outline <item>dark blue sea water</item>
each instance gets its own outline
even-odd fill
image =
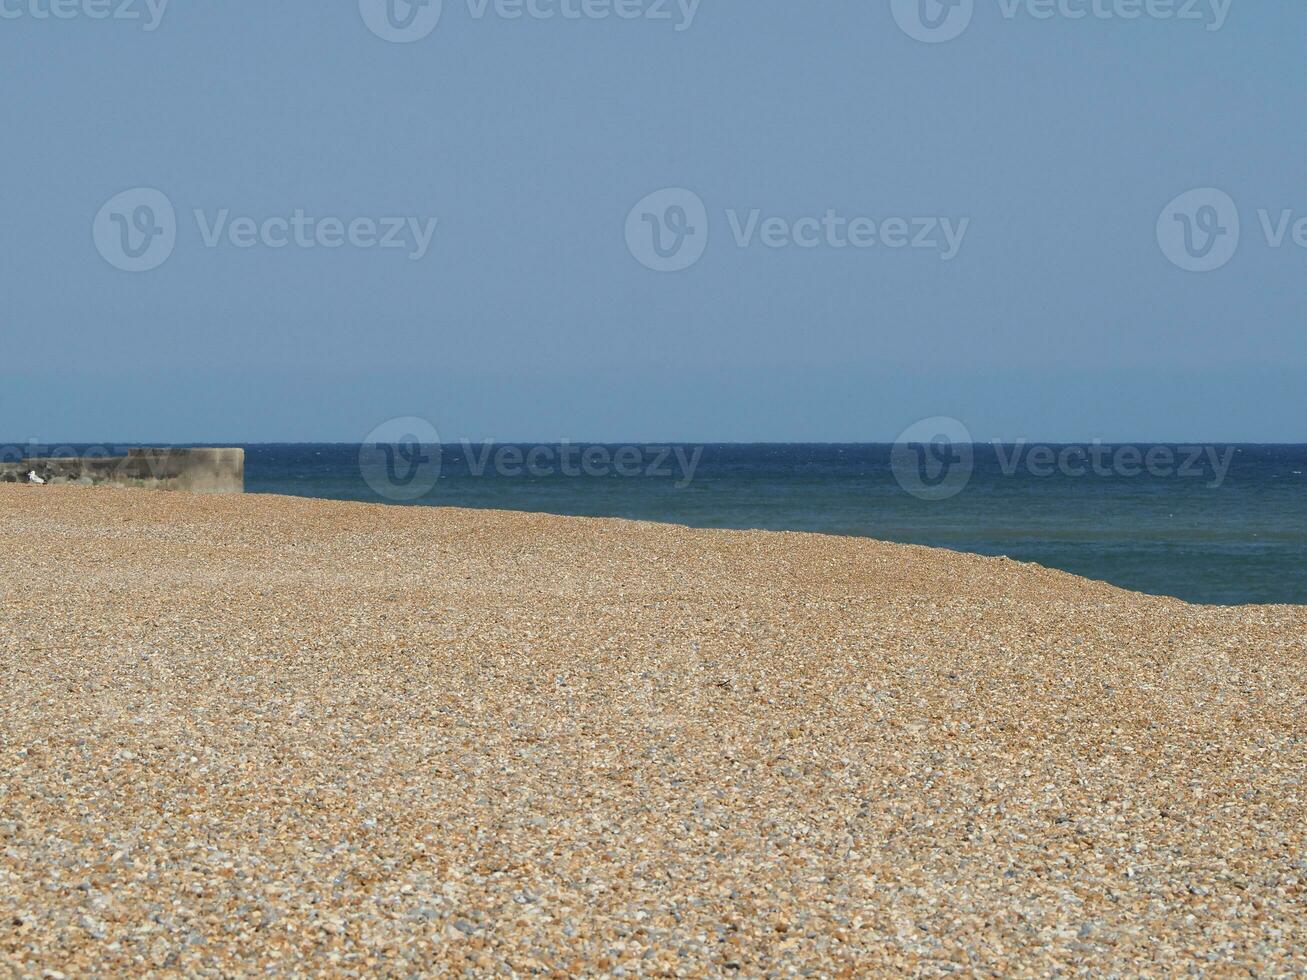
[[[920,472],[888,445],[552,446],[504,445],[448,444],[429,451],[400,446],[391,459],[356,445],[246,445],[248,491],[351,500],[621,517],[713,528],[766,528],[866,536],[1027,560],[1133,589],[1205,603],[1307,603],[1307,446],[1048,446],[976,446],[967,466],[956,465],[949,484],[928,486],[941,472],[927,447]],[[951,492],[947,499],[921,498]]]

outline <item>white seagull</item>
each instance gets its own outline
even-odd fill
[[[43,485],[47,482],[42,478],[33,470],[27,474],[28,482],[34,484]]]

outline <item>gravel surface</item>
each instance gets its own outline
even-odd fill
[[[245,496],[217,497],[83,488],[3,486],[0,490],[0,973],[409,974],[428,971],[626,975],[964,973],[1277,974],[1307,972],[1307,607],[1206,608],[1132,593],[1019,562],[855,539],[784,533],[706,531],[628,522]]]

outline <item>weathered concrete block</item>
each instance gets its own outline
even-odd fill
[[[126,457],[104,458],[100,457],[27,459],[14,463],[0,464],[0,482],[27,482],[32,472],[48,484],[79,484],[158,489],[200,493],[240,493],[244,491],[244,450],[236,448],[198,449],[145,449],[131,449]]]

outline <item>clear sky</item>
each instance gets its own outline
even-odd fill
[[[979,438],[1307,441],[1307,224],[1296,244],[1292,221],[1307,217],[1307,4],[1295,0],[978,0],[958,37],[930,44],[910,35],[915,0],[701,0],[692,15],[674,0],[537,0],[532,7],[445,0],[434,30],[401,44],[379,34],[429,29],[433,9],[356,0],[147,4],[146,0],[0,0],[0,257],[0,440],[357,441],[390,416],[423,415],[448,439],[550,440],[886,441],[923,416],[955,415]],[[1210,186],[1228,194],[1239,216],[1239,247],[1219,269],[1192,273],[1169,259],[1158,227],[1231,238],[1227,211],[1196,207],[1188,219],[1163,211],[1181,193]],[[132,188],[154,188],[176,209],[175,242],[159,266],[139,273],[115,267],[112,243],[167,243],[158,214],[110,201]],[[668,242],[690,225],[689,267],[663,273],[640,233],[656,223]],[[627,220],[642,199],[667,187],[693,190],[705,212],[677,212],[665,196]],[[925,0],[925,13],[956,29],[968,12]],[[391,217],[406,219],[393,247],[378,247],[386,222]],[[966,232],[947,258],[939,218]],[[899,217],[924,246],[896,248]],[[866,245],[847,245],[854,218]]]

